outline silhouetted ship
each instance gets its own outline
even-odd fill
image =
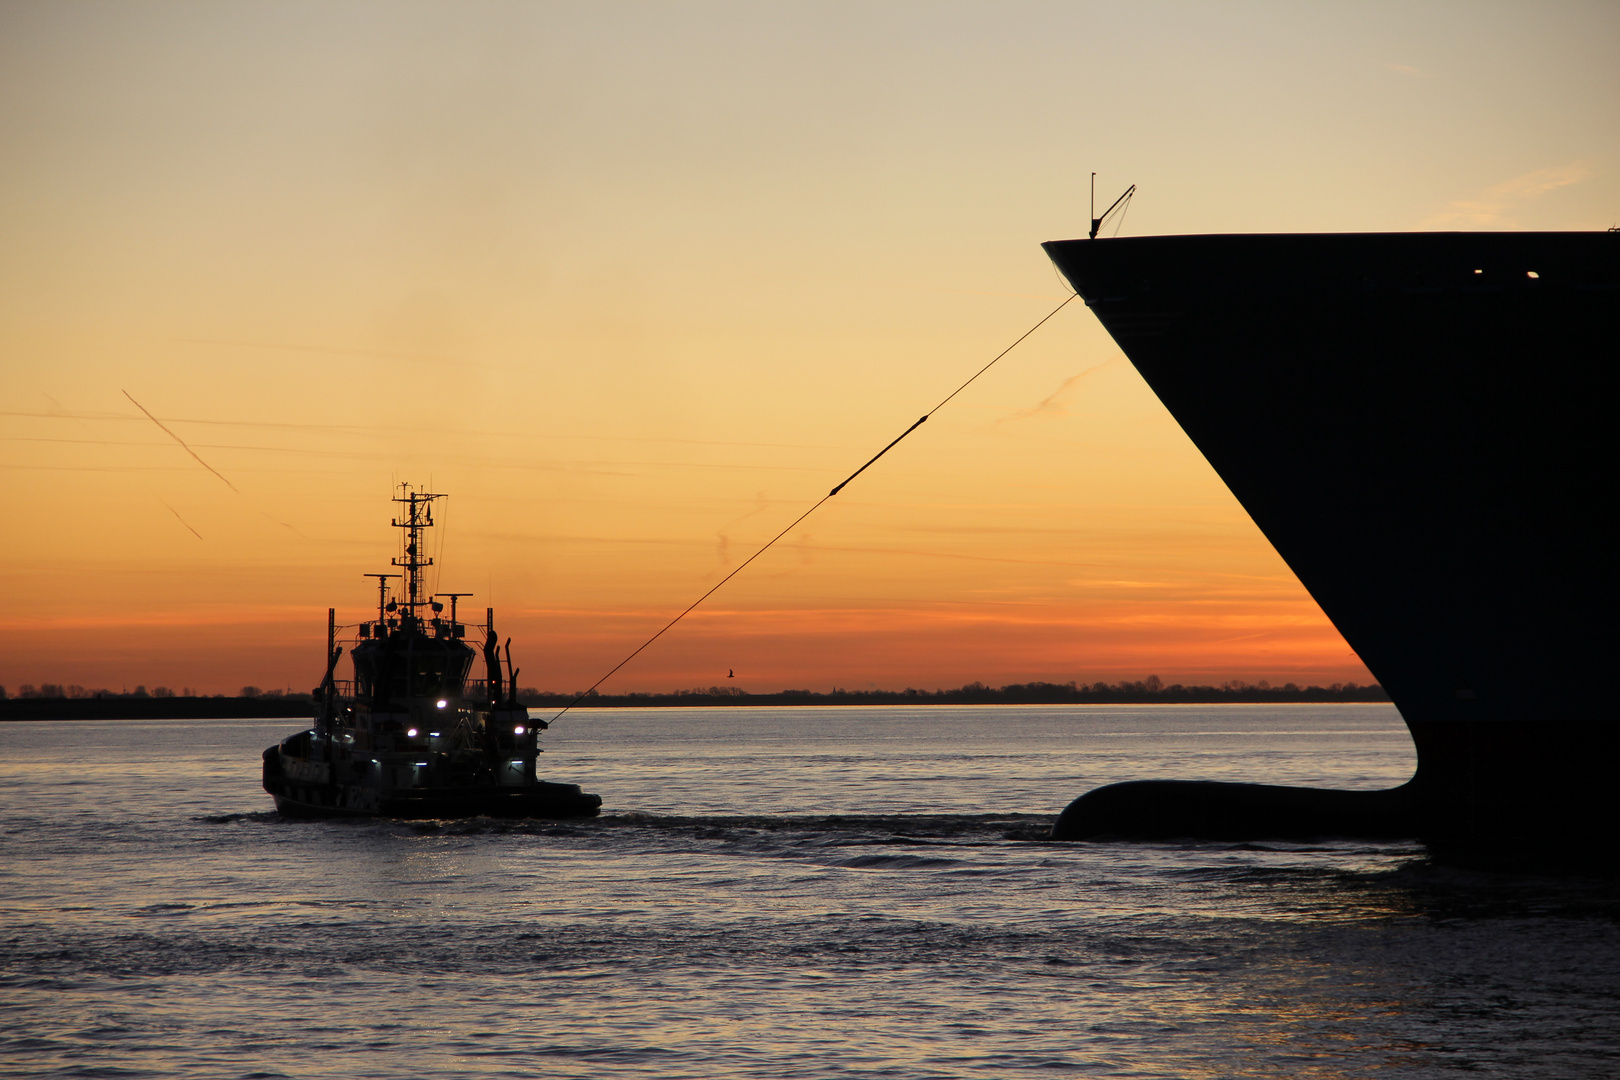
[[[602,800],[575,785],[547,782],[537,778],[538,733],[548,725],[532,719],[517,699],[516,674],[507,640],[504,675],[492,608],[481,627],[486,679],[469,678],[477,653],[466,641],[468,626],[457,619],[458,592],[426,596],[424,531],[432,526],[431,503],[444,496],[402,488],[403,519],[391,523],[404,532],[404,556],[392,561],[405,572],[401,596],[390,599],[388,582],[400,574],[376,574],[379,592],[376,621],[360,623],[351,647],[354,681],[333,678],[343,649],[336,641],[335,611],[329,611],[326,674],[317,691],[315,725],[280,742],[263,753],[263,786],[286,816],[375,816],[441,818],[477,816],[566,818],[597,815]],[[450,599],[449,618],[437,596]]]
[[[1044,248],[1400,709],[1416,744],[1419,765],[1412,781],[1392,791],[1357,793],[1213,783],[1131,782],[1091,791],[1067,807],[1054,830],[1057,836],[1244,837],[1344,834],[1417,836],[1477,854],[1507,840],[1613,857],[1620,851],[1620,725],[1616,707],[1615,395],[1620,307],[1620,233],[1452,233],[1174,236],[1050,242]]]

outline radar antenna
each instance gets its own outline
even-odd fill
[[[377,578],[379,583],[379,603],[377,624],[380,629],[385,621],[385,610],[387,602],[387,579],[397,579],[400,575],[396,574],[376,573],[362,575]]]
[[[434,560],[423,553],[422,532],[433,525],[431,509],[433,501],[446,496],[413,490],[409,484],[400,484],[401,494],[392,500],[408,508],[403,520],[393,520],[390,524],[405,531],[405,559],[393,559],[391,565],[405,569],[405,594],[403,605],[407,610],[406,617],[409,625],[419,625],[418,610],[430,603],[424,592],[423,570],[434,564]]]
[[[1134,194],[1137,185],[1132,184],[1105,212],[1101,217],[1095,216],[1095,182],[1096,172],[1091,172],[1091,225],[1089,235],[1089,239],[1095,239],[1104,223],[1119,209],[1121,216],[1123,222],[1124,207],[1128,207],[1129,201]]]
[[[469,597],[475,595],[474,593],[461,592],[463,593],[452,592],[448,593],[438,593],[432,594],[436,597],[446,597],[450,599],[451,603],[451,615],[452,633],[454,633],[454,627],[458,625],[457,608],[457,599],[464,597]]]

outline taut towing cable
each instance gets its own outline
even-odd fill
[[[712,587],[704,593],[584,691],[555,714],[547,724],[553,723],[586,698],[600,686],[760,556],[885,455],[926,421],[1070,303],[1078,294],[1072,293],[1056,307],[917,420],[896,438],[801,514]]]

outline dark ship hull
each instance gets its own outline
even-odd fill
[[[405,789],[334,779],[329,771],[308,770],[305,759],[287,759],[279,745],[263,751],[263,784],[281,816],[298,818],[377,817],[412,819],[453,819],[474,817],[563,819],[597,816],[602,802],[600,796],[583,792],[579,785],[532,780],[523,786],[501,787],[491,783],[480,785],[456,784]]]
[[[1561,838],[1615,852],[1620,819],[1612,776],[1620,746],[1615,700],[1616,611],[1614,459],[1620,233],[1409,234],[1175,236],[1047,243],[1045,249],[1398,706],[1413,735],[1420,761],[1413,780],[1398,790],[1360,795],[1216,784],[1135,783],[1100,789],[1072,803],[1058,824],[1058,836],[1402,834],[1468,847],[1514,837],[1534,844]]]

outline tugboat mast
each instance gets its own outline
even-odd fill
[[[433,526],[432,513],[432,501],[446,496],[442,494],[412,491],[409,484],[401,484],[402,495],[394,497],[393,501],[408,507],[403,520],[391,520],[392,525],[405,531],[405,559],[392,559],[391,565],[405,569],[405,599],[406,617],[413,626],[421,626],[418,610],[430,602],[424,595],[423,570],[433,564],[433,560],[422,553],[422,531]]]

